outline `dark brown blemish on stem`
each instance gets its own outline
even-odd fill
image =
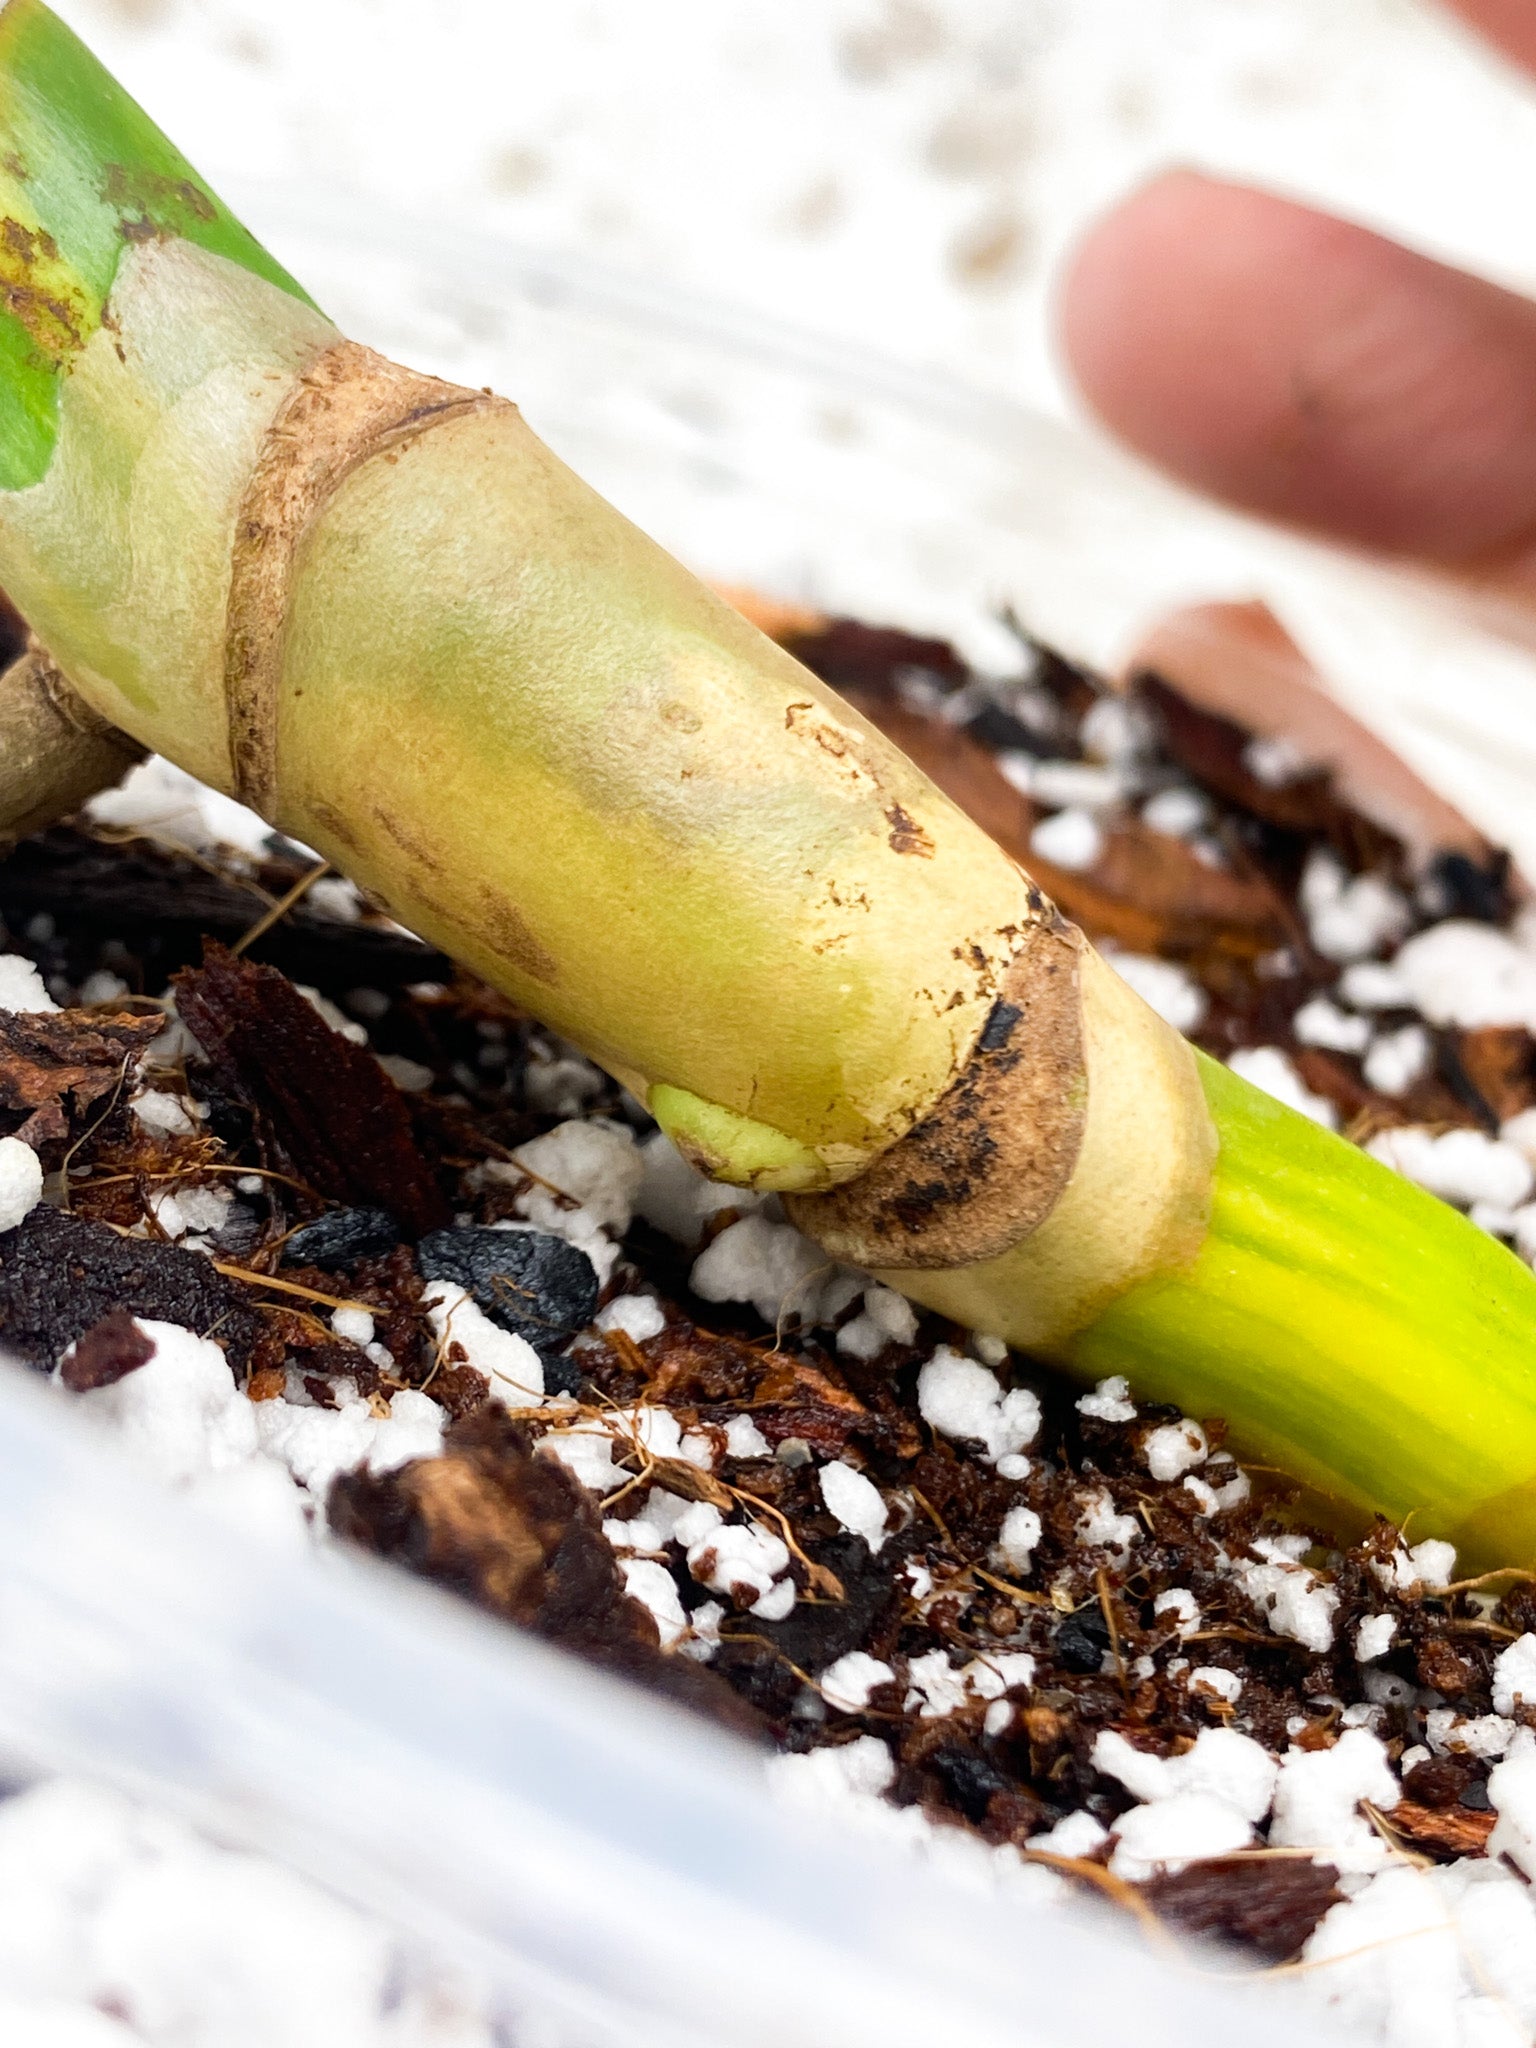
[[[86,319],[84,305],[64,291],[46,289],[35,277],[40,267],[59,262],[57,242],[45,231],[32,229],[10,216],[0,220],[0,304],[20,323],[51,366],[56,366],[84,346]]]
[[[155,215],[169,215],[174,222],[178,215],[188,214],[207,225],[218,219],[218,208],[210,196],[192,178],[179,178],[142,168],[113,163],[106,166],[101,187],[102,197],[109,206],[119,209],[138,208],[141,218],[136,221],[122,220],[121,231],[131,240],[146,240],[165,230]]]
[[[536,937],[520,911],[495,891],[483,886],[480,891],[480,923],[487,939],[505,959],[532,978],[550,986],[558,984],[559,972],[557,960]]]
[[[888,842],[894,852],[932,859],[935,849],[931,835],[899,804],[894,803],[883,813],[891,828]]]
[[[444,873],[444,863],[439,854],[393,812],[379,805],[373,805],[372,815],[380,830],[399,847],[420,867],[438,875]]]
[[[934,1269],[972,1264],[1001,1254],[1043,1223],[1070,1182],[1083,1137],[1087,1097],[1079,986],[1080,936],[1070,926],[1042,923],[1027,928],[1017,953],[1002,973],[992,1006],[969,1058],[933,1111],[854,1179],[825,1194],[785,1197],[791,1219],[838,1259],[874,1268]]]

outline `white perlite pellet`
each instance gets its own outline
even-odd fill
[[[1366,1800],[1381,1811],[1391,1811],[1402,1795],[1381,1740],[1366,1728],[1350,1728],[1331,1748],[1320,1750],[1289,1749],[1281,1760],[1269,1838],[1272,1845],[1321,1849],[1341,1870],[1370,1870],[1380,1866],[1392,1852],[1358,1808]]]
[[[911,1303],[893,1289],[877,1284],[865,1287],[861,1313],[839,1328],[836,1341],[839,1352],[867,1362],[874,1359],[890,1344],[912,1345],[917,1333],[917,1317]]]
[[[9,1231],[26,1219],[42,1197],[43,1173],[38,1155],[19,1138],[8,1136],[0,1140],[0,1231]]]
[[[1082,1495],[1082,1510],[1075,1526],[1076,1537],[1085,1547],[1105,1549],[1123,1562],[1130,1549],[1141,1540],[1145,1533],[1141,1523],[1133,1514],[1117,1512],[1108,1489],[1094,1489]]]
[[[1159,1870],[1175,1874],[1194,1861],[1225,1855],[1246,1848],[1252,1839],[1252,1827],[1223,1800],[1201,1792],[1187,1792],[1133,1808],[1119,1818],[1113,1827],[1118,1842],[1109,1866],[1115,1876],[1134,1882],[1147,1880]]]
[[[635,1200],[635,1213],[689,1249],[697,1245],[706,1221],[723,1210],[755,1211],[765,1199],[747,1190],[710,1182],[684,1159],[663,1132],[654,1132],[638,1148],[642,1174]]]
[[[1408,1003],[1432,1024],[1470,1029],[1488,1026],[1520,1026],[1536,1032],[1536,956],[1490,925],[1464,920],[1447,920],[1408,939],[1392,961],[1392,971]]]
[[[373,1341],[375,1332],[374,1317],[365,1307],[347,1306],[332,1311],[331,1326],[336,1335],[362,1348],[366,1348]]]
[[[1428,1070],[1433,1052],[1428,1032],[1420,1025],[1410,1023],[1376,1038],[1363,1061],[1363,1075],[1368,1085],[1386,1094],[1401,1095],[1418,1082]]]
[[[1531,1164],[1515,1146],[1472,1129],[1455,1129],[1436,1134],[1423,1126],[1407,1125],[1376,1133],[1365,1148],[1372,1156],[1446,1201],[1464,1207],[1486,1202],[1506,1211],[1517,1209],[1530,1197],[1536,1177]]]
[[[1396,1634],[1397,1620],[1391,1613],[1363,1617],[1356,1630],[1355,1653],[1358,1663],[1369,1664],[1385,1655],[1390,1648]]]
[[[1180,1637],[1185,1637],[1199,1629],[1201,1621],[1201,1610],[1192,1592],[1184,1588],[1172,1588],[1157,1595],[1153,1603],[1154,1616],[1171,1615]]]
[[[1456,1562],[1455,1546],[1441,1539],[1428,1538],[1409,1549],[1399,1540],[1390,1559],[1375,1561],[1372,1566],[1373,1573],[1387,1589],[1409,1592],[1417,1585],[1434,1588],[1450,1585]]]
[[[1282,735],[1256,735],[1246,743],[1241,758],[1242,764],[1255,779],[1268,788],[1281,788],[1299,779],[1314,765],[1289,736]]]
[[[1498,1713],[1465,1718],[1449,1707],[1430,1709],[1425,1716],[1425,1735],[1430,1752],[1435,1755],[1454,1754],[1494,1759],[1504,1756],[1510,1749],[1517,1732],[1517,1723]]]
[[[1294,1013],[1291,1027],[1298,1043],[1356,1055],[1364,1053],[1372,1038],[1372,1026],[1366,1018],[1343,1010],[1324,996],[1315,996]]]
[[[491,1398],[510,1410],[543,1405],[545,1397],[544,1368],[539,1354],[525,1339],[492,1321],[462,1286],[444,1279],[429,1283],[422,1298],[435,1339],[445,1352],[455,1343],[464,1350],[466,1364],[487,1377]]]
[[[1205,1694],[1232,1704],[1236,1703],[1243,1689],[1243,1681],[1239,1675],[1222,1667],[1204,1666],[1195,1668],[1188,1672],[1187,1683],[1191,1691]]]
[[[24,1013],[55,1012],[59,1007],[49,994],[35,965],[24,956],[15,954],[0,955],[0,1009]]]
[[[871,1553],[876,1555],[884,1545],[889,1512],[879,1489],[862,1473],[843,1461],[833,1461],[822,1467],[818,1475],[820,1491],[827,1509],[845,1530],[864,1539]]]
[[[1208,1012],[1208,1000],[1203,989],[1181,965],[1155,957],[1106,949],[1105,956],[1115,971],[1142,1000],[1176,1031],[1188,1035],[1198,1030]]]
[[[1007,1477],[1023,1477],[1029,1463],[1020,1455],[1033,1442],[1041,1423],[1040,1399],[1029,1389],[1014,1389],[1005,1394],[995,1374],[985,1366],[941,1345],[918,1375],[918,1401],[921,1417],[940,1434],[958,1440],[980,1442],[987,1459]]]
[[[685,1547],[689,1569],[696,1580],[764,1619],[782,1620],[793,1607],[795,1596],[793,1580],[779,1576],[789,1571],[789,1550],[778,1536],[755,1524],[725,1524],[718,1508],[703,1502],[694,1504],[678,1521],[674,1538]]]
[[[1136,1419],[1137,1410],[1129,1395],[1129,1381],[1121,1376],[1113,1376],[1098,1382],[1092,1392],[1079,1397],[1075,1404],[1078,1413],[1088,1418],[1111,1424],[1129,1423]]]
[[[1488,1780],[1489,1801],[1500,1817],[1486,1845],[1489,1858],[1507,1857],[1536,1885],[1536,1747],[1531,1744],[1529,1731],[1525,1731],[1526,1743],[1518,1755],[1512,1755],[1495,1767]]]
[[[994,1560],[1006,1570],[1024,1576],[1030,1571],[1034,1552],[1042,1536],[1042,1519],[1034,1510],[1022,1505],[1010,1509],[1005,1515],[993,1553]]]
[[[1152,1477],[1160,1482],[1171,1482],[1204,1461],[1209,1451],[1209,1443],[1204,1430],[1198,1423],[1183,1418],[1180,1422],[1162,1426],[1149,1432],[1142,1445],[1143,1456]]]
[[[1171,837],[1190,838],[1204,829],[1211,816],[1210,803],[1203,793],[1187,785],[1178,785],[1157,792],[1144,803],[1141,812],[1142,821],[1151,829]]]
[[[688,1622],[675,1582],[666,1567],[657,1560],[629,1557],[619,1561],[626,1592],[648,1610],[656,1624],[662,1648],[669,1648],[687,1632]]]
[[[1410,923],[1410,908],[1400,893],[1378,876],[1369,873],[1351,878],[1332,853],[1320,849],[1309,856],[1300,884],[1299,899],[1315,949],[1328,959],[1342,963],[1367,959],[1404,934]]]
[[[665,1313],[656,1297],[642,1293],[629,1293],[617,1297],[600,1310],[595,1320],[595,1327],[603,1332],[620,1331],[637,1343],[643,1343],[661,1334],[666,1325]]]
[[[766,1458],[772,1456],[772,1447],[753,1418],[744,1412],[732,1416],[725,1427],[726,1449],[729,1456],[739,1459]]]
[[[1319,1653],[1331,1649],[1334,1639],[1334,1618],[1339,1602],[1339,1592],[1285,1553],[1287,1542],[1298,1541],[1304,1550],[1305,1539],[1279,1539],[1273,1542],[1260,1540],[1253,1547],[1261,1552],[1261,1562],[1238,1564],[1235,1574],[1248,1597],[1264,1613],[1273,1632],[1288,1637]]]
[[[819,1682],[822,1694],[829,1705],[846,1712],[857,1712],[866,1707],[873,1692],[878,1686],[894,1682],[895,1674],[891,1666],[861,1651],[850,1651],[822,1672]]]
[[[1332,1130],[1338,1127],[1338,1111],[1330,1100],[1308,1089],[1290,1058],[1281,1048],[1270,1046],[1239,1048],[1228,1057],[1227,1064],[1232,1071],[1284,1104]]]
[[[861,1291],[864,1279],[830,1261],[825,1252],[788,1224],[774,1222],[764,1214],[746,1216],[719,1233],[694,1263],[689,1281],[694,1291],[709,1302],[749,1302],[770,1326],[790,1317],[808,1328],[833,1317]]]
[[[1063,759],[1038,758],[1027,753],[1011,751],[999,757],[999,764],[1008,782],[1049,809],[1063,812],[1076,811],[1091,813],[1108,809],[1122,801],[1126,792],[1126,778],[1114,768],[1106,765]]]
[[[198,1128],[193,1115],[179,1097],[165,1089],[143,1088],[130,1098],[129,1107],[133,1115],[146,1129],[169,1135],[188,1135]]]
[[[1069,872],[1086,871],[1098,861],[1104,849],[1104,834],[1089,810],[1074,807],[1063,810],[1037,824],[1031,834],[1030,849],[1043,860]]]
[[[1495,1660],[1492,1675],[1492,1700],[1495,1713],[1502,1716],[1512,1715],[1518,1706],[1536,1707],[1536,1634],[1526,1633],[1505,1648]]]

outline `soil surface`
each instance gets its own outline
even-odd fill
[[[606,1076],[364,902],[302,900],[248,948],[231,948],[313,864],[300,848],[197,853],[86,818],[33,839],[0,864],[4,949],[34,961],[59,1009],[0,1012],[0,1128],[35,1147],[49,1176],[45,1200],[0,1240],[0,1340],[86,1400],[115,1397],[155,1354],[143,1323],[174,1323],[216,1342],[252,1404],[385,1417],[404,1392],[440,1409],[440,1450],[343,1468],[307,1504],[338,1535],[786,1754],[882,1745],[887,1798],[1147,1908],[1178,1928],[1226,1936],[1263,1960],[1292,1958],[1350,1883],[1349,1859],[1276,1851],[1266,1802],[1246,1845],[1115,1871],[1120,1823],[1154,1803],[1106,1736],[1177,1767],[1215,1729],[1242,1734],[1273,1759],[1320,1753],[1365,1730],[1394,1776],[1396,1804],[1360,1806],[1385,1853],[1448,1864],[1482,1856],[1496,1821],[1488,1775],[1533,1708],[1496,1712],[1497,1659],[1536,1627],[1536,1586],[1515,1575],[1475,1585],[1383,1523],[1343,1545],[1274,1473],[1247,1475],[1222,1449],[1222,1421],[1138,1404],[1116,1383],[1084,1390],[823,1264],[768,1204],[698,1182]],[[1510,932],[1521,912],[1507,861],[1450,856],[1415,874],[1400,844],[1339,799],[1328,776],[1255,757],[1250,737],[1146,674],[1125,698],[1023,638],[1015,677],[977,678],[943,644],[838,621],[792,647],[922,762],[1152,994],[1150,962],[1173,1020],[1219,1059],[1269,1049],[1320,1114],[1363,1142],[1397,1128],[1498,1134],[1536,1101],[1536,1045],[1525,1028],[1432,1023],[1410,1000],[1351,1006],[1347,974],[1446,919]],[[1350,938],[1349,904],[1380,936]],[[1407,1032],[1397,1064],[1373,1049]]]

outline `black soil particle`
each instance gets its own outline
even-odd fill
[[[110,1228],[40,1205],[18,1227],[0,1236],[0,1339],[38,1368],[49,1371],[62,1352],[118,1309],[136,1317],[171,1322],[217,1340],[243,1371],[259,1332],[259,1319],[244,1288],[220,1275],[206,1257],[164,1243],[122,1237]]]
[[[340,1272],[355,1266],[360,1260],[384,1257],[401,1242],[399,1227],[387,1210],[375,1207],[353,1207],[330,1211],[292,1233],[281,1248],[284,1265],[313,1267],[329,1272]]]
[[[418,1258],[423,1278],[451,1282],[464,1288],[487,1316],[546,1355],[560,1352],[575,1334],[592,1320],[600,1292],[594,1267],[586,1254],[564,1240],[538,1231],[470,1227],[439,1230],[420,1240]]]
[[[1111,1648],[1111,1634],[1102,1610],[1098,1607],[1088,1607],[1067,1615],[1054,1632],[1055,1655],[1067,1671],[1080,1674],[1098,1673],[1105,1655]]]

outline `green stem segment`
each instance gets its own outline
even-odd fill
[[[1225,1415],[1241,1447],[1331,1495],[1400,1520],[1412,1514],[1415,1534],[1450,1536],[1472,1569],[1536,1557],[1536,1277],[1507,1249],[1456,1211],[1203,1056],[1200,1071],[1220,1139],[1207,1238],[1186,1268],[1132,1289],[1068,1346],[1063,1362],[1089,1377],[1123,1371],[1145,1393],[1203,1415]]]
[[[126,250],[153,239],[176,237],[239,266],[308,304],[301,287],[271,258],[83,44],[45,7],[22,0],[0,13],[0,109],[5,145],[0,160],[0,486],[13,491],[37,482],[47,471],[58,438],[61,390],[71,366],[101,325]]]
[[[92,711],[222,789],[261,796],[270,816],[379,892],[409,922],[588,1050],[641,1095],[687,1153],[721,1177],[798,1194],[797,1218],[830,1245],[868,1229],[896,1286],[1089,1375],[1126,1371],[1145,1392],[1231,1422],[1235,1441],[1342,1495],[1465,1538],[1480,1558],[1536,1555],[1536,1279],[1454,1213],[1190,1052],[1062,927],[1024,875],[872,728],[586,489],[502,402],[406,376],[343,339],[40,0],[12,0],[0,15],[0,580]],[[923,1270],[910,1219],[943,1193],[947,1271]]]

